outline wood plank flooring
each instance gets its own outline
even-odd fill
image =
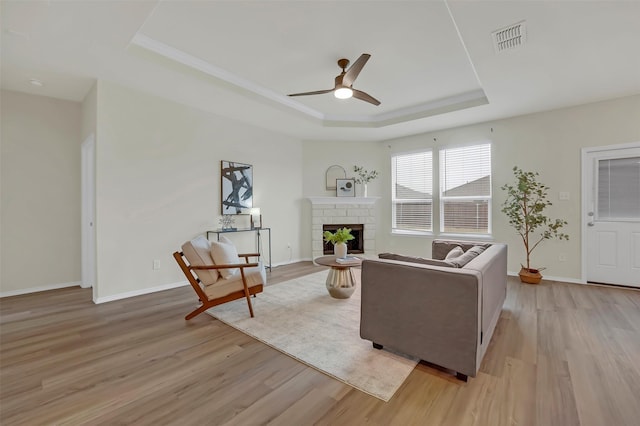
[[[188,322],[182,318],[197,305],[194,292],[186,287],[94,306],[90,289],[70,288],[0,299],[0,425],[73,425],[262,425],[462,425],[619,426],[640,424],[640,291],[546,281],[539,286],[522,284],[510,278],[507,300],[479,375],[465,384],[433,366],[420,363],[388,404],[322,374],[204,314]],[[322,270],[308,262],[274,268],[268,279],[273,284]]]

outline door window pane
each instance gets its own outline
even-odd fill
[[[640,157],[632,157],[628,158],[598,160],[598,188],[597,207],[598,219],[604,220],[613,219],[640,220]]]

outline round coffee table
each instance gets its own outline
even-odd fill
[[[327,277],[326,286],[329,293],[333,298],[344,299],[348,298],[354,293],[356,286],[356,281],[354,271],[350,268],[360,266],[362,261],[363,260],[359,259],[345,263],[336,262],[337,256],[324,256],[314,259],[314,262],[320,265],[327,266],[331,268]]]

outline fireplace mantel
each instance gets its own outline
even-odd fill
[[[312,197],[307,197],[310,201],[312,205],[318,204],[322,204],[326,205],[331,204],[364,204],[362,205],[370,204],[374,204],[381,197],[340,197],[318,196],[314,196]]]

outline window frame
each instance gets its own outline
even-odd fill
[[[436,199],[433,189],[435,187],[435,183],[433,179],[435,174],[434,169],[434,149],[430,148],[405,152],[399,152],[391,155],[391,217],[391,233],[399,235],[425,235],[429,236],[434,235],[434,206]],[[431,153],[431,198],[426,198],[405,200],[397,198],[396,167],[396,157],[409,156],[413,154],[426,154]],[[430,203],[430,215],[431,219],[430,228],[424,230],[400,228],[396,227],[397,221],[397,204],[421,203],[422,202]]]
[[[438,148],[438,163],[439,167],[438,174],[438,180],[439,196],[438,200],[439,218],[439,235],[474,237],[492,237],[492,199],[493,195],[492,180],[493,173],[492,152],[492,143],[489,141],[484,141],[471,144],[446,146]],[[474,195],[468,196],[444,196],[443,176],[445,172],[443,151],[455,149],[459,149],[484,146],[485,145],[489,146],[490,177],[489,196],[478,196]],[[462,201],[487,201],[487,232],[449,232],[445,231],[445,201],[455,201],[457,200]]]
[[[433,147],[409,151],[391,153],[391,170],[392,174],[391,181],[391,233],[395,235],[416,236],[451,237],[461,237],[473,240],[485,240],[492,239],[493,217],[492,213],[493,203],[493,145],[491,141],[486,140],[462,145],[451,145],[439,147]],[[431,152],[431,170],[432,197],[428,199],[410,200],[419,202],[431,200],[431,230],[424,231],[396,228],[396,205],[400,203],[396,197],[396,157]],[[490,183],[488,196],[443,196],[444,189],[441,183],[445,180],[441,177],[444,170],[441,152],[450,149],[471,147],[489,144],[490,164]],[[444,232],[445,221],[444,210],[445,202],[454,200],[478,200],[487,203],[487,232]]]

